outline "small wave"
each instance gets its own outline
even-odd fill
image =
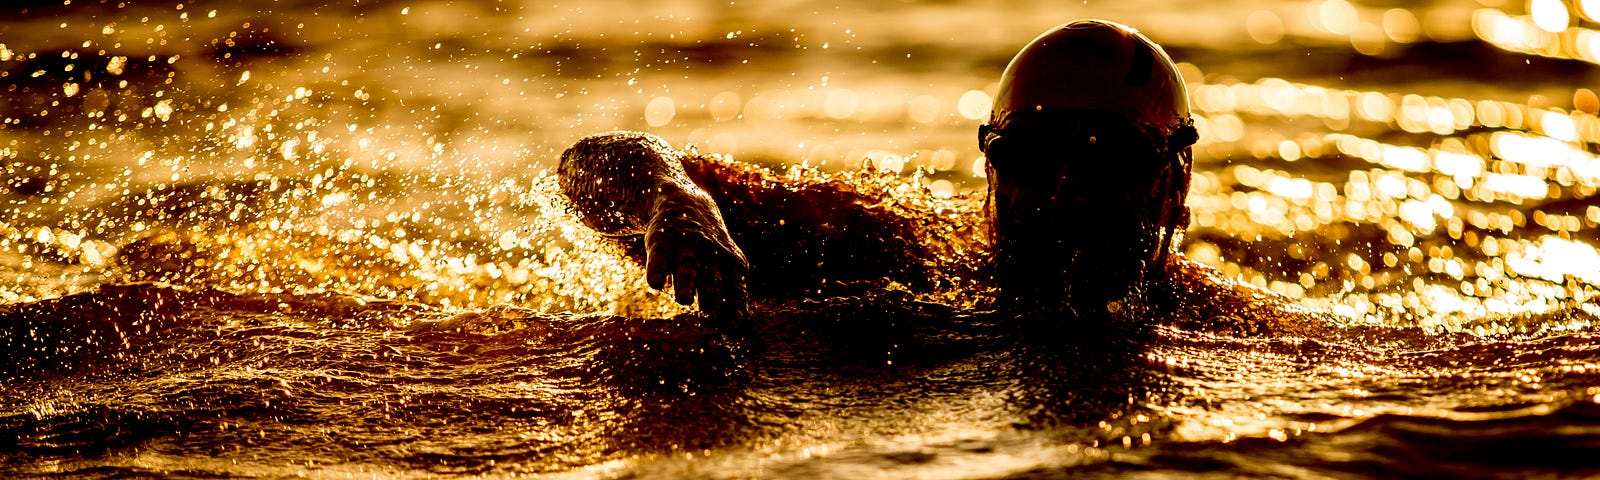
[[[1214,474],[1307,477],[1333,476],[1396,477],[1517,478],[1532,476],[1587,477],[1600,474],[1600,461],[1594,454],[1600,447],[1600,407],[1589,397],[1563,399],[1510,411],[1437,417],[1391,414],[1374,416],[1338,431],[1279,438],[1247,438],[1229,443],[1203,442],[1165,445],[1146,455],[1068,472],[1115,476],[1147,471],[1172,471],[1193,474]]]

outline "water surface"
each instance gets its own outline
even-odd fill
[[[437,476],[899,478],[1177,477],[1592,476],[1600,473],[1600,372],[1596,372],[1600,142],[1593,23],[1573,16],[1566,34],[1539,33],[1551,13],[1491,2],[1434,2],[1404,9],[1336,1],[1171,6],[1163,2],[1019,2],[1002,9],[979,2],[826,3],[812,2],[279,2],[269,5],[77,1],[14,3],[0,22],[0,204],[0,470],[11,476],[144,477],[433,477]],[[641,270],[569,216],[550,175],[559,152],[582,135],[619,128],[649,130],[676,144],[759,164],[794,178],[832,177],[931,220],[973,227],[981,210],[982,159],[972,142],[1001,70],[1014,51],[1048,26],[1091,15],[1131,23],[1168,48],[1189,82],[1200,131],[1186,259],[1215,269],[1214,284],[1258,299],[1230,315],[1194,310],[1107,322],[987,310],[983,289],[893,287],[757,305],[750,338],[731,338],[643,285]]]

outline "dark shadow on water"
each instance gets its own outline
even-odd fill
[[[966,310],[914,300],[904,293],[880,291],[858,296],[815,301],[792,302],[773,310],[773,322],[764,332],[768,351],[761,368],[789,368],[815,375],[840,383],[861,382],[861,386],[889,390],[903,386],[957,392],[1000,391],[1022,415],[1020,428],[1091,425],[1167,396],[1168,378],[1148,362],[1145,354],[1154,338],[1146,312],[1084,314],[1067,310],[1012,312],[1000,310]],[[877,392],[887,396],[918,395],[917,390]],[[943,368],[958,364],[970,367],[953,376]],[[896,383],[912,378],[918,382]]]
[[[495,386],[522,382],[538,386],[541,401],[521,400],[522,414],[512,416],[438,411],[436,415],[477,418],[467,423],[506,426],[508,431],[538,424],[539,439],[497,438],[493,443],[435,442],[427,448],[406,450],[398,460],[439,473],[485,473],[507,468],[528,472],[555,471],[632,456],[692,452],[743,444],[767,431],[763,418],[776,414],[771,405],[762,405],[749,393],[753,372],[749,345],[709,326],[699,314],[682,314],[667,318],[630,318],[607,315],[550,315],[523,309],[497,308],[467,313],[411,328],[405,346],[423,348],[440,377],[454,377],[450,382]],[[492,363],[493,378],[459,378],[460,370],[479,368]],[[463,398],[439,398],[442,406],[461,405]],[[495,408],[516,410],[517,406],[504,405]]]
[[[1169,378],[1148,360],[1146,354],[1155,338],[1150,319],[1103,312],[1050,311],[1016,314],[1006,320],[1018,327],[1010,333],[1018,340],[1013,350],[1017,365],[1013,404],[1026,408],[1033,427],[1090,424],[1140,410],[1145,404],[1165,402],[1171,394]]]
[[[698,314],[681,314],[667,319],[636,319],[610,317],[585,333],[591,340],[592,355],[582,373],[603,388],[596,391],[610,418],[602,420],[608,449],[629,454],[695,451],[745,443],[752,436],[762,433],[759,417],[770,413],[746,391],[757,368],[749,356],[754,346],[749,340],[731,337],[710,326]]]

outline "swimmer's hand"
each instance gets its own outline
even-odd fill
[[[715,203],[704,191],[692,187],[683,189],[666,188],[657,196],[653,214],[647,224],[644,238],[646,253],[646,281],[653,288],[660,290],[665,288],[668,277],[672,278],[674,297],[679,304],[689,305],[699,298],[699,309],[712,318],[722,321],[738,321],[744,317],[748,302],[746,280],[749,269],[748,261],[740,249],[732,240]]]

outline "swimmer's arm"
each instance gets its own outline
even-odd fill
[[[742,252],[729,235],[714,200],[685,175],[680,153],[655,136],[639,133],[616,132],[585,137],[563,153],[558,171],[561,189],[582,222],[598,232],[633,244],[642,237],[647,284],[662,290],[670,276],[676,301],[688,305],[698,297],[700,309],[709,315],[731,320],[742,316],[747,304],[745,279],[749,266]]]
[[[662,140],[646,134],[615,132],[586,137],[564,154],[560,171],[562,186],[583,221],[602,234],[618,237],[634,259],[646,263],[659,248],[637,240],[650,232],[649,218],[659,217],[651,202],[669,201],[669,206],[681,211],[701,212],[700,231],[727,234],[729,250],[738,252],[750,282],[738,293],[767,298],[786,298],[853,293],[859,289],[896,282],[916,288],[931,281],[927,269],[931,258],[910,215],[838,182],[791,180],[757,167],[712,156],[674,151]],[[702,213],[708,210],[715,215],[715,221]]]
[[[733,239],[746,250],[751,267],[750,295],[757,297],[780,298],[849,295],[895,282],[919,290],[932,283],[930,242],[923,238],[935,229],[919,227],[919,222],[930,222],[930,213],[909,211],[891,202],[856,190],[847,182],[838,180],[792,179],[756,166],[711,155],[688,154],[681,157],[687,175],[715,199]]]

